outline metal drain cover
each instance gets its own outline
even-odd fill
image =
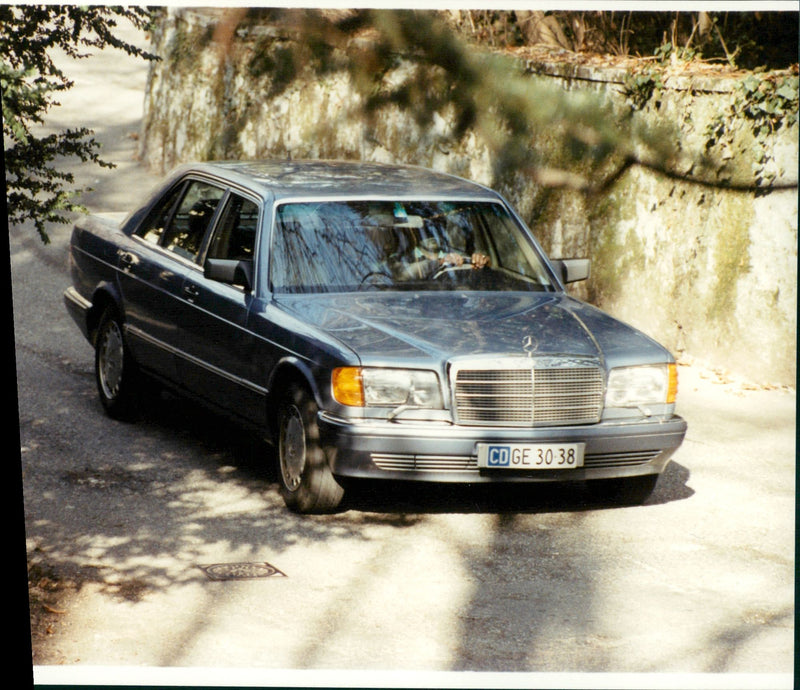
[[[287,577],[284,573],[268,563],[223,563],[221,564],[204,565],[198,566],[211,580],[238,580],[264,578],[275,576]]]

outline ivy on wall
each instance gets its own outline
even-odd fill
[[[774,164],[774,134],[783,127],[789,128],[798,122],[798,76],[771,77],[753,73],[747,76],[736,85],[732,104],[712,120],[706,131],[706,147],[709,151],[715,146],[724,160],[733,158],[732,147],[736,130],[745,126],[755,142],[750,154],[754,157],[752,172],[756,186],[765,187],[773,183],[778,173]]]
[[[739,162],[743,158],[752,159],[752,168],[744,177],[741,170],[735,171],[741,179],[731,187],[740,188],[752,187],[751,192],[772,186],[780,172],[775,164],[774,145],[776,133],[783,128],[789,129],[798,122],[799,81],[796,73],[767,73],[755,71],[736,81],[730,103],[711,119],[703,133],[703,148],[708,158],[703,162],[716,172],[720,183],[730,184],[734,174],[731,161]],[[656,110],[660,107],[669,68],[680,62],[689,67],[695,56],[683,49],[675,50],[668,43],[658,52],[659,63],[627,74],[623,80],[622,91],[633,113],[651,108]],[[690,117],[687,110],[684,117]],[[744,149],[743,138],[747,145]]]

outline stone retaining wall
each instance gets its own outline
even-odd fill
[[[520,211],[552,257],[586,256],[592,259],[592,276],[576,293],[655,337],[680,357],[691,358],[765,384],[795,385],[797,300],[797,189],[783,191],[731,192],[665,178],[641,168],[631,168],[606,192],[592,197],[578,192],[542,188],[523,178],[500,189]],[[425,132],[396,110],[384,113],[369,131],[356,113],[359,104],[345,74],[292,82],[287,89],[273,90],[275,73],[257,69],[262,46],[286,39],[265,26],[259,36],[242,35],[223,61],[212,40],[208,13],[173,8],[153,35],[155,51],[165,59],[152,67],[146,94],[141,154],[148,165],[163,171],[185,161],[227,158],[338,158],[409,162],[443,170],[493,185],[489,153],[478,137],[470,134],[460,145],[443,150],[436,136],[449,126],[444,116]],[[670,121],[679,125],[683,150],[702,150],[707,144],[708,125],[735,102],[738,79],[677,75],[667,78],[657,103],[650,103],[634,115],[651,122]],[[779,128],[766,144],[755,139],[744,123],[735,123],[723,154],[730,168],[749,171],[759,165],[779,181],[797,180],[798,126]],[[547,75],[569,89],[593,89],[622,111],[631,109],[622,92],[626,70],[568,64],[527,61],[529,72]],[[537,145],[547,147],[546,136]]]

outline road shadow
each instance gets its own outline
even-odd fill
[[[204,578],[197,564],[208,563],[208,545],[222,544],[239,558],[267,559],[280,568],[282,554],[289,549],[337,540],[392,542],[392,536],[444,513],[487,514],[489,536],[455,541],[470,592],[454,629],[452,670],[532,670],[531,650],[546,653],[557,637],[541,630],[568,611],[570,631],[592,631],[593,582],[606,563],[599,561],[591,533],[582,527],[591,510],[614,508],[597,502],[581,483],[502,486],[360,483],[337,515],[298,516],[285,509],[277,491],[273,449],[260,438],[191,402],[163,392],[153,393],[135,424],[107,419],[97,398],[91,368],[52,360],[26,348],[19,353],[32,361],[20,390],[48,390],[42,406],[26,403],[22,433],[31,485],[28,495],[33,539],[43,546],[30,555],[41,582],[61,581],[77,594],[91,584],[90,591],[132,605]],[[690,497],[688,470],[672,462],[650,501],[642,507]],[[227,593],[219,588],[206,591],[205,607],[224,607]],[[196,625],[189,626],[181,646],[204,628],[200,612]],[[177,647],[164,652],[163,663],[181,657]],[[500,599],[486,585],[490,579],[499,583]],[[46,634],[36,643],[56,653]],[[62,609],[60,600],[46,601],[48,607]],[[374,524],[390,530],[364,530]],[[51,625],[52,612],[41,624]]]
[[[438,513],[464,513],[529,514],[563,512],[577,512],[624,507],[610,498],[604,499],[589,489],[588,483],[579,481],[567,481],[555,483],[525,483],[501,485],[370,481],[348,481],[345,509],[367,512]],[[690,474],[688,469],[673,461],[661,476],[653,494],[642,504],[641,508],[669,503],[690,498],[695,493],[688,485]]]
[[[152,384],[145,391],[139,404],[138,414],[131,422],[176,435],[200,446],[209,459],[219,464],[232,464],[248,478],[268,484],[275,484],[278,479],[274,448],[265,438],[225,417],[214,413],[205,407],[188,399],[172,393]]]
[[[384,513],[388,514],[431,513],[532,513],[575,512],[622,507],[611,499],[605,499],[589,489],[587,482],[569,481],[553,483],[525,483],[498,485],[388,481],[384,480],[346,480],[346,498],[339,512]],[[274,446],[259,435],[209,411],[200,405],[165,392],[156,390],[151,393],[141,411],[141,422],[171,430],[199,442],[211,457],[217,456],[221,462],[232,463],[249,478],[272,486],[277,493],[278,472]],[[642,507],[665,504],[689,498],[695,493],[688,485],[690,471],[672,460],[661,476],[655,490]]]

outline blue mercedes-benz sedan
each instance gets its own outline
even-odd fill
[[[677,368],[671,353],[646,335],[566,293],[564,284],[589,277],[587,259],[549,259],[513,208],[495,191],[459,178],[416,167],[349,162],[303,162],[222,162],[184,166],[173,173],[149,200],[120,223],[101,216],[87,217],[74,227],[70,251],[72,285],[64,295],[67,308],[95,350],[96,381],[101,402],[109,415],[123,418],[135,412],[144,381],[156,381],[258,431],[275,444],[281,493],[289,509],[306,513],[333,511],[341,504],[348,478],[477,483],[580,481],[623,503],[645,501],[686,433],[686,422],[676,414]]]

